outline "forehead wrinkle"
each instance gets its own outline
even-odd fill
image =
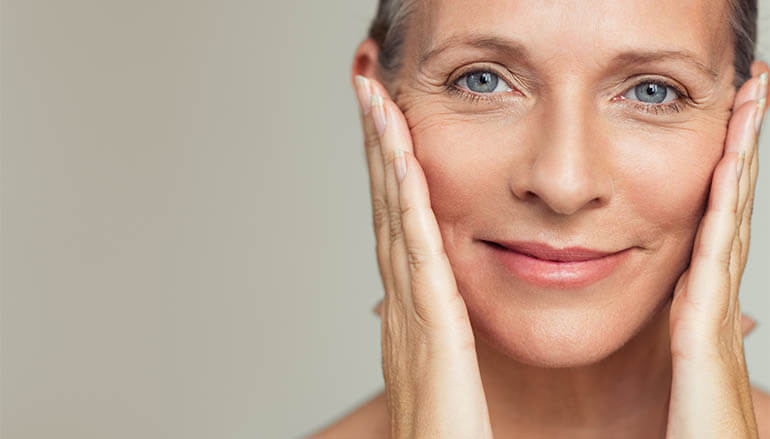
[[[434,46],[423,50],[418,56],[417,67],[422,71],[432,60],[453,49],[460,48],[471,48],[498,52],[510,59],[514,59],[519,63],[531,68],[533,64],[531,55],[523,42],[493,34],[477,33],[458,33],[442,40]],[[714,83],[718,81],[720,74],[715,66],[703,63],[696,54],[688,50],[627,49],[615,54],[608,64],[608,68],[617,68],[629,65],[638,65],[669,61],[681,63],[690,67]]]
[[[489,49],[505,53],[518,58],[525,62],[529,63],[529,53],[524,45],[514,40],[490,34],[472,33],[470,34],[456,34],[444,40],[432,48],[422,51],[418,58],[418,66],[422,66],[443,53],[453,48],[464,47],[482,49]]]
[[[696,54],[686,50],[629,50],[618,54],[613,59],[612,64],[647,64],[667,60],[682,62],[694,68],[700,73],[708,77],[712,82],[716,82],[720,76],[719,72],[713,64],[709,65],[702,63]]]

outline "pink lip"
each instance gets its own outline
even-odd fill
[[[574,247],[557,249],[541,243],[523,242],[509,242],[505,241],[491,242],[487,241],[493,252],[510,272],[521,279],[543,287],[558,288],[577,288],[586,286],[608,276],[625,260],[629,253],[627,249],[616,252],[610,252]]]

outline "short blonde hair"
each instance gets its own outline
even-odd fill
[[[418,0],[379,0],[377,13],[369,28],[369,35],[378,45],[380,49],[378,60],[378,72],[386,83],[391,83],[402,66],[402,49],[409,19],[412,15]],[[757,0],[727,0],[729,9],[729,21],[733,36],[734,60],[734,68],[735,72],[734,85],[737,89],[747,80],[751,77],[750,68],[755,56],[755,52],[757,32]]]

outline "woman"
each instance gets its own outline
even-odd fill
[[[358,47],[353,66],[365,133],[379,265],[385,291],[381,322],[385,392],[314,437],[563,438],[770,438],[769,396],[750,387],[744,358],[738,290],[747,255],[750,217],[757,172],[756,142],[765,107],[768,65],[753,60],[756,5],[749,0],[544,2],[539,0],[437,1],[383,0],[370,37]]]

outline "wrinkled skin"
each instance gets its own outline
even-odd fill
[[[392,83],[376,82],[377,45],[367,40],[357,50],[353,72],[373,79],[368,92],[384,97],[385,130],[374,135],[373,115],[364,117],[380,267],[386,292],[383,307],[383,365],[392,436],[491,437],[491,431],[533,437],[732,437],[755,437],[756,429],[743,353],[737,292],[746,257],[751,200],[756,177],[755,132],[751,129],[758,87],[756,78],[737,93],[733,86],[732,55],[721,2],[539,2],[493,0],[480,5],[462,0],[422,2],[406,39],[403,69]],[[492,254],[487,240],[539,241],[557,248],[577,246],[613,252],[627,250],[627,260],[606,278],[577,287],[544,287],[510,274]],[[463,90],[463,74],[493,71],[508,88],[483,95]],[[642,105],[631,91],[652,79],[665,84],[668,105]],[[703,67],[659,54],[645,61],[615,58],[628,50],[686,52]],[[407,178],[398,185],[394,184],[394,153],[406,150]],[[746,174],[739,184],[734,176],[739,149],[746,152]],[[492,39],[521,42],[523,51],[491,44]],[[426,58],[426,52],[457,36],[443,53]],[[465,44],[473,37],[483,37],[483,49]],[[754,63],[752,75],[768,70],[765,63]]]
[[[664,307],[680,274],[688,264],[693,238],[707,199],[711,174],[722,153],[734,93],[731,50],[710,37],[722,16],[702,2],[640,2],[601,2],[601,6],[588,8],[581,2],[529,2],[491,1],[469,13],[468,1],[450,0],[431,3],[429,24],[424,30],[426,42],[406,45],[409,61],[434,40],[482,28],[484,32],[523,40],[533,58],[530,69],[494,51],[452,49],[419,70],[410,62],[398,83],[397,101],[410,126],[417,158],[423,166],[431,193],[431,200],[454,272],[476,330],[507,355],[527,364],[546,366],[575,366],[592,363],[615,352]],[[607,250],[636,247],[628,264],[608,278],[577,291],[545,291],[511,277],[492,259],[483,240],[537,240],[563,247],[576,246]],[[627,101],[611,100],[646,78],[667,80],[685,89],[696,105],[684,105],[681,111],[657,115],[644,112]],[[681,62],[628,66],[608,71],[605,65],[615,52],[623,48],[687,49],[718,69],[722,76],[713,84]],[[496,102],[472,102],[445,91],[445,80],[470,69],[493,68],[516,89]],[[529,88],[508,72],[509,68],[531,79]],[[608,18],[590,28],[600,8]],[[694,26],[679,26],[684,15]]]

